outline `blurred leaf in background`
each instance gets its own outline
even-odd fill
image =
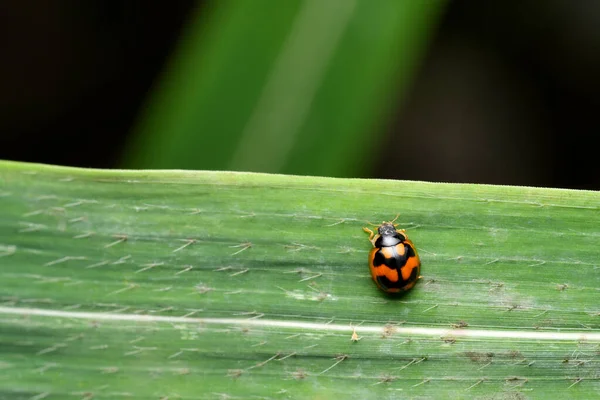
[[[293,0],[278,2],[267,0],[213,1],[192,16],[174,56],[154,88],[124,155],[123,166],[130,168],[168,168],[258,171],[331,176],[362,176],[368,173],[368,159],[384,136],[384,127],[394,104],[398,102],[409,83],[445,2],[441,0],[419,1],[379,1],[375,4],[366,0]]]

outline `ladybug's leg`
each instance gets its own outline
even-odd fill
[[[372,244],[374,248],[375,246],[375,242],[374,238],[375,234],[374,233],[371,229],[364,227],[363,226],[363,231],[367,233],[369,233],[369,240]]]

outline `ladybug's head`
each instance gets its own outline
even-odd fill
[[[384,223],[378,227],[378,231],[379,235],[384,236],[392,236],[396,234],[396,229],[392,223]]]

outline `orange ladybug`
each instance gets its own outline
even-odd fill
[[[364,227],[363,230],[369,234],[369,241],[372,243],[373,247],[369,253],[369,266],[372,277],[378,287],[382,290],[388,293],[396,293],[408,291],[412,288],[420,277],[420,268],[421,264],[419,256],[413,242],[408,237],[404,229],[396,229],[397,224],[393,224],[397,218],[390,222],[384,222],[378,227],[376,235],[371,229]]]

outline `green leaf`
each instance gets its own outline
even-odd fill
[[[125,166],[136,168],[174,168],[297,173],[332,176],[353,176],[365,174],[366,159],[386,132],[382,127],[407,88],[444,4],[443,0],[415,1],[379,0],[376,7],[368,0],[288,0],[275,3],[271,0],[210,1],[190,23],[183,33],[179,46],[152,93],[124,157]]]
[[[100,171],[0,161],[0,399],[93,399],[334,398],[595,398],[600,392],[600,265],[598,259],[600,193],[586,191],[416,182],[325,178],[222,172],[142,171]],[[399,221],[421,253],[423,277],[413,290],[400,298],[390,298],[378,290],[370,279],[366,258],[371,246],[361,228],[369,222],[389,220],[399,213]],[[360,339],[352,342],[353,328]]]

